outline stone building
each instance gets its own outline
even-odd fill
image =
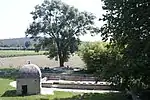
[[[16,91],[18,95],[27,95],[36,94],[40,94],[41,88],[41,84],[40,80],[41,82],[41,77],[42,75],[40,69],[37,65],[31,64],[26,64],[28,65],[23,65],[25,66],[21,67],[18,73],[18,76],[16,80],[17,85],[16,83],[17,90]]]

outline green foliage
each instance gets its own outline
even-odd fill
[[[105,48],[103,43],[97,42],[93,42],[95,43],[86,43],[80,46],[80,51],[82,55],[81,55],[83,59],[83,60],[85,63],[87,67],[87,70],[92,73],[95,72],[96,72],[97,69],[102,67],[100,67],[101,65],[101,61],[100,63],[101,55],[102,57],[105,52],[106,48]]]
[[[25,48],[28,49],[28,48],[31,44],[31,42],[30,41],[26,41],[25,44]]]
[[[125,86],[127,86],[127,85],[132,88],[146,88],[150,87],[150,51],[150,41],[149,43],[150,37],[150,26],[149,28],[150,20],[149,19],[150,13],[149,14],[150,6],[149,0],[102,0],[104,4],[103,8],[106,12],[101,20],[105,21],[106,22],[101,29],[102,36],[105,41],[109,39],[110,39],[110,42],[117,46],[122,54],[122,59],[120,63],[123,65],[118,69],[122,69],[122,77],[126,84]]]
[[[40,5],[38,5],[36,6],[34,11],[32,12],[31,13],[33,17],[33,22],[27,30],[25,35],[29,35],[36,40],[40,39],[39,40],[40,43],[37,45],[35,46],[39,49],[42,47],[49,51],[48,54],[50,59],[51,58],[55,58],[53,57],[59,58],[60,66],[64,66],[64,62],[68,60],[70,54],[74,53],[77,48],[79,43],[79,39],[78,37],[87,33],[87,31],[90,31],[91,33],[98,32],[98,29],[94,27],[94,21],[95,17],[92,13],[84,12],[79,12],[78,9],[77,9],[66,4],[58,0],[52,0],[50,1],[46,0]],[[41,34],[44,38],[40,38]]]
[[[87,69],[89,73],[93,73],[98,79],[96,79],[96,81],[105,80],[105,81],[109,81],[117,85],[119,85],[123,84],[122,80],[123,78],[124,70],[123,72],[121,65],[122,67],[122,56],[116,47],[112,48],[112,46],[107,43],[101,42],[95,42],[91,43],[87,43],[83,44],[80,48],[81,56],[86,65]]]
[[[11,80],[15,80],[17,75],[18,69],[12,68],[0,68],[0,78],[9,79]]]

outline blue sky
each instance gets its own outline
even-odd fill
[[[35,5],[42,3],[43,0],[0,0],[0,39],[9,38],[14,38],[23,37],[25,36],[25,32],[28,26],[32,21],[32,15],[31,17],[30,12],[34,10]],[[61,0],[64,2],[77,8],[81,11],[86,11],[91,12],[97,16],[97,17],[101,17],[104,12],[102,9],[102,5],[101,0]],[[81,40],[88,41],[93,41],[100,40],[100,35],[94,36],[96,37],[91,37],[90,35],[86,35],[84,36],[80,36]],[[97,26],[101,26],[102,24],[102,22],[100,22],[96,20],[96,22],[95,20]]]

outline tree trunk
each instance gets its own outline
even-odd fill
[[[64,67],[64,60],[62,56],[60,54],[59,57],[59,65],[60,67]]]
[[[136,94],[131,90],[126,89],[127,94],[128,94],[132,96],[132,100],[140,100],[140,98],[138,98]]]
[[[62,52],[62,47],[61,49],[60,44],[61,43],[57,42],[58,51],[59,61],[59,65],[60,67],[64,67],[64,58]]]

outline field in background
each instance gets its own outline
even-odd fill
[[[43,51],[37,52],[33,51],[21,50],[0,50],[0,58],[11,57],[25,56],[37,55],[41,55],[45,52]]]
[[[27,63],[28,60],[32,62],[31,63],[38,65],[40,67],[57,67],[59,66],[59,62],[54,60],[55,59],[51,59],[51,60],[44,55],[37,55],[33,56],[26,56],[16,57],[0,58],[0,68],[7,68],[5,67],[9,68],[7,67],[11,68],[9,67],[13,68],[17,68],[22,66]],[[65,64],[66,65],[67,65],[71,67],[78,67],[83,68],[85,66],[84,63],[79,56],[75,55],[76,56],[72,56],[67,63],[66,61]]]

